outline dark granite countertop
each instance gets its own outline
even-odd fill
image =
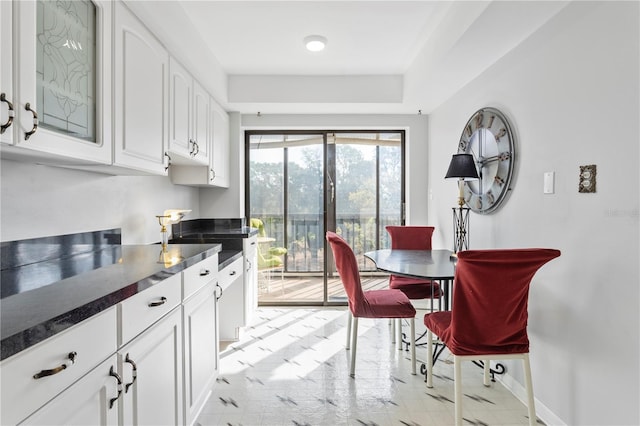
[[[223,249],[219,254],[218,264],[219,266],[219,270],[221,270],[243,256],[243,250],[228,250],[223,248]]]
[[[1,360],[5,359],[70,327],[108,308],[221,251],[221,244],[168,244],[167,249],[171,254],[172,260],[166,263],[161,261],[162,249],[160,245],[123,245],[102,246],[93,251],[77,252],[69,256],[15,266],[2,270],[2,297],[0,301],[1,349]],[[219,259],[219,263],[237,256],[237,251],[224,253],[224,259]]]

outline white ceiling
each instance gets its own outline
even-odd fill
[[[249,113],[402,113],[429,112],[528,37],[566,5],[565,1],[441,1],[425,0],[403,1],[282,1],[128,0],[127,4],[154,32],[174,55],[188,66],[226,109]],[[318,33],[329,40],[325,52],[315,53],[305,51],[303,37]]]
[[[182,1],[181,5],[187,15],[225,69],[228,74],[284,74],[307,75],[327,74],[331,75],[350,74],[401,74],[405,72],[450,4],[445,2],[405,1],[290,1],[286,2],[264,1]],[[319,53],[307,52],[303,44],[304,37],[313,34],[325,36],[329,40],[326,49]]]

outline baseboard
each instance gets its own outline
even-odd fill
[[[523,386],[510,375],[506,373],[503,375],[496,375],[496,379],[500,382],[517,398],[526,405],[527,397],[526,388]],[[567,424],[536,398],[535,400],[536,415],[540,421],[549,426],[567,426]],[[534,398],[535,396],[535,383],[534,385]]]

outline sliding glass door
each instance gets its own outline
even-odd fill
[[[249,218],[255,226],[260,226],[259,247],[259,304],[329,304],[346,302],[345,295],[337,275],[326,266],[324,237],[326,230],[336,231],[344,237],[355,251],[364,279],[371,288],[386,286],[386,277],[376,277],[373,265],[362,256],[365,251],[390,246],[384,225],[403,223],[404,189],[403,156],[404,132],[246,132],[247,157],[246,202]]]

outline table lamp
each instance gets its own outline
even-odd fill
[[[168,233],[167,226],[173,224],[179,223],[183,218],[187,214],[192,210],[176,209],[169,209],[164,211],[163,215],[155,215],[158,219],[159,224],[161,227],[161,232],[162,238],[161,243],[164,248],[168,243]]]
[[[464,181],[475,179],[479,179],[474,158],[471,154],[454,154],[452,158],[447,172],[445,178],[458,178],[459,193],[458,202],[458,207],[453,207],[454,245],[454,252],[468,249],[469,235],[468,231],[469,221],[469,208],[462,206],[465,204],[464,195]]]

